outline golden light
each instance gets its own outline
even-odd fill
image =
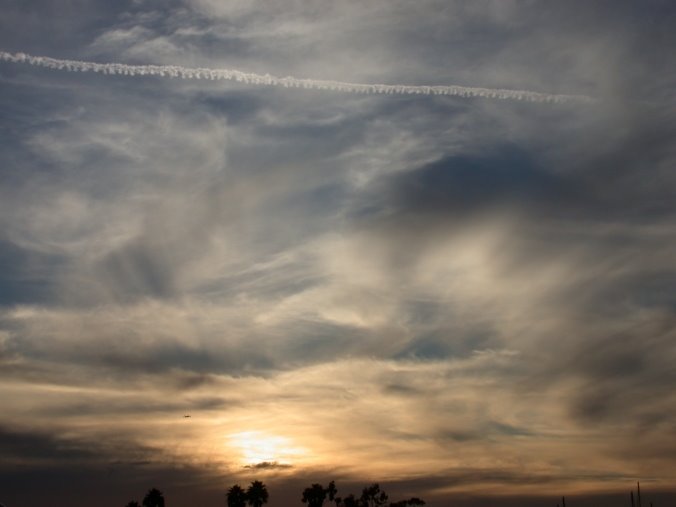
[[[293,445],[292,441],[288,438],[257,431],[248,431],[233,434],[229,436],[230,445],[238,451],[242,463],[246,465],[252,465],[265,462],[284,464],[291,464],[295,459],[304,455],[305,451],[301,448]]]

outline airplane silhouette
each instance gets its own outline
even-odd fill
[[[185,417],[183,418],[189,418],[192,416],[188,414],[187,414],[183,416]]]

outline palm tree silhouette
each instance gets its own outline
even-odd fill
[[[247,495],[243,488],[237,484],[235,484],[228,490],[227,495],[227,503],[228,507],[246,507],[247,499]]]
[[[258,481],[253,481],[247,490],[246,495],[248,503],[253,507],[262,507],[263,503],[267,503],[269,495],[266,486],[262,482]]]
[[[151,488],[145,496],[142,503],[143,507],[165,507],[165,504],[163,494],[155,488]]]
[[[302,502],[308,504],[308,507],[322,507],[327,495],[327,491],[319,484],[314,483],[309,487],[304,490],[302,494]]]
[[[339,505],[340,503],[336,497],[337,493],[337,489],[334,481],[330,481],[329,486],[325,488],[316,483],[305,489],[302,494],[302,502],[308,504],[308,507],[322,507],[327,497],[330,502],[336,500]]]

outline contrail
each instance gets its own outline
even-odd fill
[[[551,103],[564,103],[568,102],[585,103],[596,102],[595,98],[583,95],[554,94],[522,90],[485,88],[450,85],[428,86],[411,85],[369,84],[298,78],[289,76],[279,77],[268,74],[263,75],[232,69],[197,68],[169,65],[131,65],[119,63],[101,63],[61,59],[0,51],[0,60],[17,63],[23,63],[51,69],[73,72],[92,72],[110,75],[143,76],[154,76],[204,80],[225,80],[256,85],[323,90],[352,93],[443,95],[465,97],[477,97]]]

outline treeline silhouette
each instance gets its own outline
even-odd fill
[[[337,496],[338,492],[334,480],[326,487],[316,483],[303,490],[301,501],[308,504],[309,507],[322,507],[324,502],[327,498],[331,502],[335,502],[336,507],[379,507],[384,506],[395,507],[418,506],[426,505],[424,501],[418,498],[412,498],[395,502],[387,503],[388,499],[388,495],[381,489],[377,483],[363,489],[360,497],[350,494],[344,498]]]
[[[389,498],[385,491],[381,490],[379,484],[375,483],[363,489],[360,497],[350,493],[347,497],[340,497],[334,481],[331,481],[326,487],[315,483],[304,489],[302,493],[301,501],[309,507],[323,507],[325,501],[335,503],[336,507],[412,507],[425,505],[425,501],[416,497],[388,503]],[[261,507],[268,502],[269,494],[264,483],[256,480],[252,482],[246,490],[237,483],[228,489],[226,496],[227,507]],[[125,507],[165,507],[164,495],[157,488],[152,488],[146,494],[141,504],[134,500],[127,503]],[[642,507],[640,483],[637,482],[637,494],[635,499],[634,491],[630,492],[631,507]],[[562,503],[556,507],[566,507],[566,499],[562,497]],[[648,506],[653,507],[652,500]]]
[[[304,489],[302,493],[301,501],[309,507],[322,507],[325,501],[334,502],[337,507],[396,507],[419,506],[425,505],[424,501],[418,498],[412,498],[387,504],[388,496],[377,483],[363,489],[360,497],[350,494],[346,498],[339,497],[335,482],[331,481],[326,488],[317,482]],[[247,503],[250,507],[261,507],[268,499],[268,493],[264,484],[259,481],[253,481],[246,491],[238,484],[233,485],[228,491],[226,498],[228,507],[246,507]]]
[[[633,490],[630,491],[630,495],[631,507],[642,507],[641,492],[640,486],[640,482],[637,482],[637,502],[635,502],[634,494]],[[562,499],[562,503],[560,504],[557,503],[557,507],[566,507],[565,495]],[[653,502],[650,501],[648,506],[653,507]]]
[[[142,505],[144,507],[165,507],[165,503],[163,494],[156,488],[151,488],[146,494],[143,500]],[[133,500],[127,503],[126,507],[141,507],[137,501]]]
[[[331,481],[327,487],[315,483],[303,490],[301,501],[309,507],[322,507],[327,499],[338,507],[409,507],[426,505],[424,501],[415,497],[405,500],[387,503],[389,498],[386,492],[380,489],[380,485],[376,483],[363,489],[360,497],[350,493],[347,497],[339,497],[335,482]],[[226,496],[227,507],[261,507],[268,502],[269,494],[265,484],[257,480],[252,482],[246,490],[237,483],[228,489]],[[144,497],[141,506],[137,501],[133,500],[127,503],[125,507],[165,507],[164,495],[157,489],[153,487]]]

